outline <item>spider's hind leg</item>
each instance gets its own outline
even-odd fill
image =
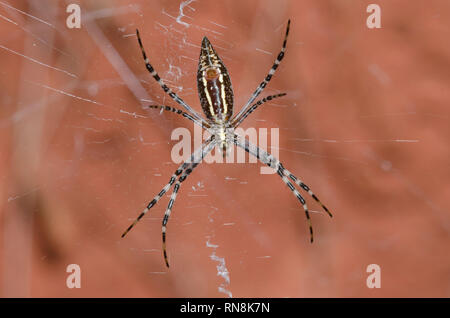
[[[172,112],[176,114],[180,115],[190,120],[201,127],[205,129],[211,128],[210,127],[210,125],[204,120],[198,120],[188,113],[174,107],[163,105],[149,105],[143,108],[146,109],[160,109],[161,113],[163,111]]]
[[[156,71],[151,64],[147,56],[138,30],[136,28],[136,34],[138,41],[146,67],[148,71],[151,75],[161,87],[164,91],[167,94],[176,102],[185,108],[186,111],[199,121],[204,122],[204,121],[198,113],[188,105],[174,92],[164,83]]]
[[[286,48],[287,39],[289,34],[290,26],[290,21],[289,19],[287,24],[286,31],[283,43],[281,50],[273,64],[267,75],[257,88],[253,94],[247,102],[239,112],[233,119],[232,121],[236,122],[240,121],[243,115],[249,110],[250,106],[259,95],[265,88],[268,83],[269,83],[275,72],[282,60],[285,54]]]

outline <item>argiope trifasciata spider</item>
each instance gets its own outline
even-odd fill
[[[138,40],[147,69],[166,93],[187,111],[183,111],[169,106],[152,105],[147,107],[173,112],[185,117],[209,131],[212,135],[191,155],[190,159],[181,164],[171,177],[169,181],[147,206],[144,210],[122,235],[123,238],[131,229],[161,198],[174,184],[174,188],[162,222],[163,255],[168,268],[169,266],[166,249],[166,227],[174,203],[181,184],[194,169],[198,166],[201,160],[217,145],[226,157],[228,147],[234,144],[257,158],[263,163],[276,170],[283,181],[302,204],[309,225],[311,242],[313,242],[313,231],[310,217],[306,202],[299,192],[289,180],[291,180],[309,194],[314,200],[318,202],[331,218],[332,215],[311,190],[308,186],[286,169],[278,159],[235,133],[234,129],[242,123],[245,118],[259,106],[267,101],[286,95],[285,93],[267,96],[253,104],[253,102],[268,84],[283,58],[285,53],[290,24],[289,20],[281,50],[268,74],[255,91],[251,97],[238,114],[233,117],[233,93],[230,76],[225,66],[207,38],[203,38],[199,60],[197,79],[198,91],[201,105],[207,119],[203,118],[166,85],[163,82],[147,58],[138,30],[136,30]]]

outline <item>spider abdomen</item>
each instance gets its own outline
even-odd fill
[[[233,103],[234,97],[230,78],[227,69],[215,51],[208,39],[204,37],[202,44],[197,75],[197,81],[199,97],[202,108],[207,118],[216,123],[224,123],[229,120],[233,113]]]

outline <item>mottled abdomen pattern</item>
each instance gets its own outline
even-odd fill
[[[200,101],[203,111],[208,119],[216,123],[223,123],[229,120],[233,113],[233,103],[234,97],[230,77],[226,68],[222,61],[215,51],[208,39],[204,37],[202,42],[197,77],[198,92]]]

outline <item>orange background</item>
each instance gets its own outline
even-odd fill
[[[66,5],[73,1],[4,1],[0,5],[0,295],[7,297],[228,297],[318,297],[448,297],[450,293],[449,151],[450,1],[424,1],[193,1],[180,9],[181,1],[80,1],[83,21],[81,30],[66,27]],[[146,71],[134,31],[138,27],[150,60],[168,85],[196,110],[200,111],[195,80],[201,39],[206,34],[229,69],[233,83],[236,110],[244,104],[267,73],[280,48],[288,18],[292,21],[286,56],[263,95],[286,92],[287,96],[263,105],[244,122],[243,127],[280,128],[280,159],[285,167],[305,181],[336,216],[330,220],[307,194],[316,238],[311,246],[303,209],[277,175],[260,175],[259,164],[201,164],[181,187],[168,227],[168,250],[171,268],[166,270],[161,253],[161,222],[168,200],[167,196],[122,240],[120,235],[168,180],[178,165],[171,161],[171,131],[179,126],[193,130],[192,123],[173,114],[142,110],[140,106],[151,103],[175,105]],[[66,288],[66,266],[77,263],[81,268],[81,289]],[[367,29],[367,7],[371,3],[380,4],[382,29]],[[366,288],[367,265],[378,264],[381,268],[381,289]],[[229,273],[229,284],[217,272],[222,258]]]

